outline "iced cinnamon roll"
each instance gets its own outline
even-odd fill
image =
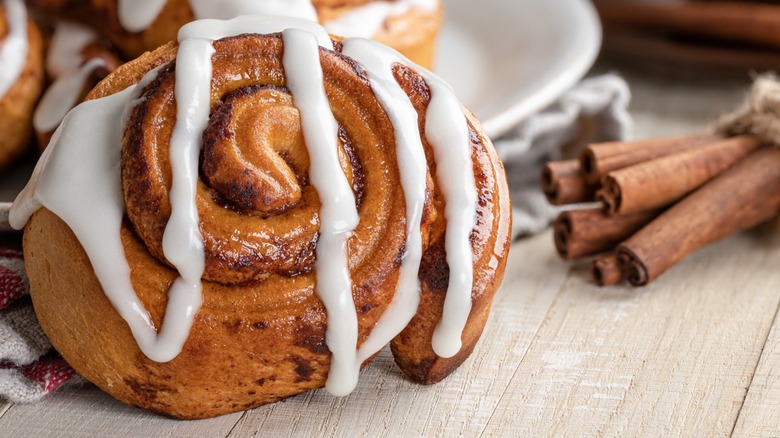
[[[30,5],[42,12],[84,21],[93,26],[112,41],[126,57],[133,58],[175,39],[177,30],[184,24],[195,19],[227,19],[246,14],[256,14],[287,15],[319,21],[331,34],[347,37],[371,38],[393,47],[415,62],[427,68],[431,68],[435,46],[435,40],[442,23],[442,7],[439,0],[234,0],[227,1],[204,0],[29,0]]]
[[[100,83],[65,119],[39,163],[33,178],[12,206],[12,225],[25,229],[25,254],[33,302],[41,323],[56,348],[80,374],[121,401],[180,418],[203,418],[251,408],[323,386],[337,397],[347,395],[358,385],[358,373],[388,342],[401,369],[415,382],[436,383],[459,367],[474,349],[486,322],[493,296],[502,278],[509,245],[510,203],[503,168],[487,136],[443,81],[384,45],[361,38],[332,41],[326,30],[312,21],[247,15],[230,21],[200,20],[182,27],[177,41],[122,66]]]
[[[46,73],[51,81],[36,108],[33,117],[33,126],[35,130],[39,147],[42,151],[48,144],[52,135],[70,109],[83,100],[93,87],[121,64],[116,54],[101,39],[95,32],[88,28],[72,22],[62,21],[55,26],[46,56]]]
[[[0,4],[0,127],[0,168],[5,168],[24,152],[29,142],[31,131],[31,120],[34,106],[40,95],[44,78],[42,55],[42,40],[38,27],[29,17],[24,2],[20,0],[3,0]]]

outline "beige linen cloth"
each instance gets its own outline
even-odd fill
[[[574,158],[585,144],[597,142],[628,139],[634,126],[628,111],[631,94],[625,81],[614,73],[588,78],[565,94],[554,104],[545,110],[529,118],[500,139],[495,139],[494,144],[505,166],[513,204],[513,238],[540,232],[546,228],[561,210],[548,203],[540,189],[539,181],[542,166],[548,161]]]

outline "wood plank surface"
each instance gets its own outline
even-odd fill
[[[775,437],[780,436],[780,313],[776,313],[773,326],[765,345],[756,370],[752,378],[750,386],[735,427],[733,437]],[[775,232],[780,232],[776,227]]]
[[[230,436],[242,437],[261,432],[270,436],[357,436],[380,437],[415,436],[476,436],[485,427],[509,385],[530,344],[567,277],[568,268],[552,253],[550,235],[540,235],[514,246],[511,252],[505,282],[498,293],[487,328],[473,356],[449,378],[437,385],[421,387],[402,378],[387,349],[362,375],[357,391],[345,399],[335,399],[322,391],[290,399],[286,402],[247,412]]]
[[[41,402],[27,405],[13,405],[0,419],[0,437],[96,437],[223,437],[228,434],[242,414],[238,413],[207,420],[193,421],[181,421],[161,416],[124,405],[90,384],[86,384],[80,387],[71,387],[57,391]]]
[[[485,432],[488,437],[512,430],[520,436],[533,436],[541,431],[548,436],[728,436],[735,421],[780,302],[780,290],[777,286],[777,268],[780,264],[780,238],[777,234],[749,233],[731,238],[697,253],[644,289],[593,287],[584,265],[574,265],[572,274],[532,344]]]

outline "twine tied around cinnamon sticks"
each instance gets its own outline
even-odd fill
[[[542,173],[542,188],[551,203],[557,205],[599,202],[601,206],[573,209],[563,212],[553,224],[554,241],[560,255],[568,260],[597,255],[593,265],[594,280],[601,285],[614,284],[626,279],[634,286],[646,285],[685,257],[703,246],[771,219],[780,213],[780,147],[780,81],[773,75],[757,77],[743,107],[719,120],[713,133],[629,142],[614,142],[589,145],[581,153],[579,159],[548,163]]]
[[[775,74],[765,74],[756,77],[745,102],[741,108],[730,114],[725,115],[718,120],[716,126],[717,131],[727,135],[738,135],[749,134],[754,135],[775,146],[780,146],[780,81]]]

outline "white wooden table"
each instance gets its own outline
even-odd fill
[[[591,284],[588,263],[566,263],[555,257],[550,232],[514,244],[504,283],[497,296],[487,329],[474,355],[456,373],[440,384],[426,388],[405,381],[386,350],[362,375],[358,389],[348,398],[336,399],[321,391],[301,395],[277,404],[205,421],[177,421],[122,405],[90,385],[60,391],[35,405],[0,405],[0,436],[276,436],[390,436],[720,436],[767,437],[780,435],[780,323],[775,324],[780,302],[780,225],[771,224],[758,230],[735,236],[696,253],[648,287],[640,289],[625,287],[597,288]],[[634,92],[633,110],[638,138],[702,131],[719,114],[741,101],[747,79],[719,79],[668,72],[662,74],[621,71],[628,79]],[[611,70],[614,66],[601,64],[596,71]]]

